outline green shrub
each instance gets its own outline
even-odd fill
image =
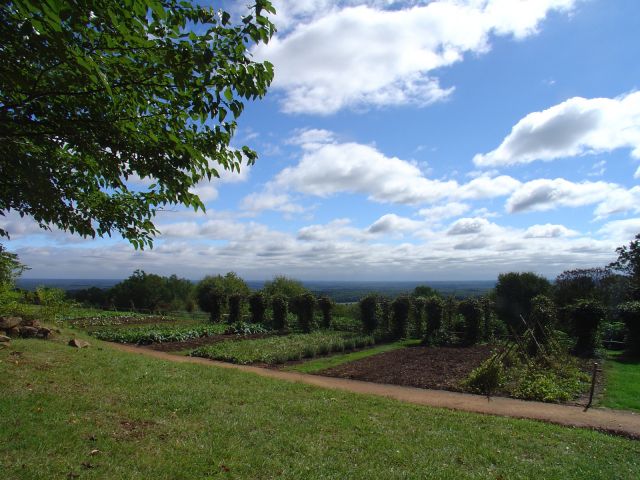
[[[285,297],[281,295],[275,295],[272,299],[273,323],[273,329],[281,331],[286,331],[288,328],[288,312],[287,301]]]
[[[425,341],[426,344],[434,344],[436,332],[439,332],[442,326],[444,316],[445,302],[440,296],[431,296],[426,300],[425,310],[427,319]]]
[[[378,325],[377,311],[377,297],[374,295],[368,295],[360,300],[359,305],[363,331],[368,334],[373,333]]]
[[[626,346],[628,353],[635,355],[640,355],[640,301],[633,301],[621,304],[618,306],[617,311],[618,316],[624,323],[627,329]]]
[[[484,362],[478,367],[472,371],[463,383],[465,388],[474,393],[485,394],[489,395],[504,384],[505,378],[504,368],[501,361],[493,358]]]
[[[482,306],[476,298],[468,298],[459,303],[458,309],[464,319],[464,343],[467,345],[475,345],[481,338],[483,319],[483,311]]]
[[[294,297],[293,302],[295,309],[299,328],[305,333],[309,333],[312,329],[313,323],[314,310],[316,301],[312,293],[307,292]]]
[[[601,303],[595,300],[580,300],[571,306],[569,309],[574,332],[576,337],[576,342],[574,350],[576,354],[589,357],[594,355],[599,345],[599,327],[605,317],[606,312]]]
[[[407,296],[399,296],[391,303],[392,313],[392,321],[391,332],[394,339],[407,338],[407,330],[409,317],[409,313],[411,308],[411,299]]]
[[[549,297],[542,295],[538,295],[531,300],[531,312],[528,323],[532,331],[534,337],[528,339],[527,347],[529,355],[537,355],[540,347],[545,347],[549,342],[549,336],[553,330],[557,320],[557,314],[555,306],[553,302]]]
[[[326,296],[321,296],[318,300],[318,305],[322,314],[322,328],[327,329],[331,328],[332,320],[332,312],[334,304],[330,298]]]
[[[412,325],[413,329],[412,336],[414,338],[422,338],[424,331],[424,312],[426,305],[426,298],[421,296],[413,299],[412,318]]]
[[[242,310],[243,296],[240,294],[234,293],[236,294],[231,294],[228,298],[229,309],[228,322],[232,324],[242,321]]]
[[[251,321],[254,323],[261,324],[265,323],[266,304],[265,295],[261,292],[255,292],[249,296],[249,307],[251,315]]]

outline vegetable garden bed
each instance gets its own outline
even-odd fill
[[[200,348],[191,353],[190,355],[241,364],[261,363],[272,365],[328,354],[334,352],[342,352],[375,344],[373,337],[334,331],[320,331],[307,334],[293,334],[285,336],[275,336],[267,338],[237,342],[227,341]]]

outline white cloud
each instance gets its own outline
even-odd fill
[[[450,229],[448,230],[447,235],[465,235],[482,233],[490,224],[490,222],[483,218],[463,218],[453,223]]]
[[[473,158],[476,165],[484,167],[492,167],[528,163],[538,160],[548,161],[560,158],[610,151],[621,148],[631,148],[634,158],[640,158],[640,92],[634,92],[614,99],[602,98],[587,99],[579,97],[575,97],[541,112],[532,112],[519,121],[498,148],[486,154],[478,154]]]
[[[540,23],[550,11],[569,11],[576,0],[470,0],[466,1],[440,0],[412,6],[415,2],[389,8],[392,2],[373,1],[331,2],[330,1],[280,2],[284,33],[275,37],[266,45],[259,45],[255,51],[256,58],[270,60],[275,64],[276,74],[273,87],[284,92],[283,110],[293,113],[329,114],[346,107],[358,107],[412,104],[422,106],[447,98],[454,87],[441,87],[432,72],[462,60],[465,53],[484,53],[490,48],[490,35],[512,35],[519,39],[535,33]],[[296,17],[298,21],[295,28],[289,29]]]
[[[640,168],[639,166],[634,175],[634,178],[639,179],[640,179]]]
[[[542,211],[554,209],[560,207],[578,207],[593,204],[599,204],[595,212],[598,217],[603,217],[613,213],[618,213],[636,209],[638,204],[634,200],[638,194],[638,188],[636,187],[628,191],[616,184],[603,182],[584,182],[576,183],[560,178],[554,179],[537,179],[524,184],[510,196],[506,204],[507,211],[511,213],[533,210],[534,211]]]
[[[336,144],[330,132],[322,131],[320,135],[313,130],[312,139],[306,143],[300,141],[302,149],[302,157],[296,165],[283,169],[267,188],[272,190],[293,189],[301,193],[323,197],[345,192],[365,194],[369,199],[383,203],[395,203],[413,205],[435,202],[445,199],[482,199],[507,195],[519,187],[521,182],[507,176],[491,177],[485,176],[476,178],[465,184],[460,185],[454,180],[443,181],[426,178],[420,168],[414,163],[394,157],[388,157],[374,147],[352,142]],[[305,134],[298,133],[298,138],[304,138]]]
[[[563,225],[551,224],[546,224],[542,225],[534,225],[526,229],[524,237],[527,238],[552,238],[569,237],[578,235],[578,232],[569,229]]]
[[[631,218],[633,219],[618,220],[606,223],[598,232],[602,236],[613,241],[618,246],[625,244],[632,240],[636,234],[640,233],[640,218]]]
[[[251,193],[244,198],[241,203],[241,208],[255,213],[267,210],[277,211],[290,214],[295,213],[302,213],[305,209],[301,205],[295,204],[289,195],[285,193],[278,194],[267,191],[263,192]]]
[[[351,226],[351,220],[344,218],[334,220],[325,225],[312,225],[301,228],[298,232],[297,239],[305,241],[337,241],[343,239],[363,240],[367,237],[366,233],[359,229]]]
[[[395,214],[386,214],[381,217],[370,225],[367,229],[368,232],[374,234],[400,234],[406,232],[412,232],[424,228],[425,223],[420,221],[416,221],[408,218],[399,216]]]
[[[470,207],[466,204],[458,202],[451,202],[446,204],[433,206],[428,208],[420,209],[418,213],[422,216],[431,221],[438,221],[462,215],[469,211]]]

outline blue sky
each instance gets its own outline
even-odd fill
[[[636,0],[488,0],[384,1],[276,0],[278,35],[253,53],[276,64],[276,78],[265,100],[246,105],[234,143],[251,146],[261,155],[255,165],[196,188],[207,205],[206,215],[177,208],[160,214],[156,222],[162,232],[151,251],[136,251],[120,238],[85,240],[57,231],[42,232],[31,220],[8,216],[0,222],[13,236],[6,246],[33,268],[25,276],[36,278],[120,278],[137,269],[194,278],[232,270],[249,279],[264,279],[280,273],[302,279],[405,280],[494,279],[499,272],[526,270],[553,277],[565,269],[605,265],[615,257],[614,250],[640,232],[640,82],[639,6]]]

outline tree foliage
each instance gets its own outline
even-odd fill
[[[466,345],[474,345],[479,342],[482,336],[482,329],[484,314],[482,305],[478,299],[474,298],[467,298],[459,303],[458,310],[462,315],[464,319],[464,341]]]
[[[262,290],[264,294],[270,297],[277,295],[282,295],[288,298],[292,298],[310,292],[300,281],[283,276],[276,276],[270,281],[266,281]]]
[[[199,282],[195,289],[195,293],[198,304],[203,311],[210,313],[211,320],[215,322],[220,321],[222,312],[225,308],[228,299],[230,295],[238,294],[247,297],[250,291],[244,280],[239,277],[235,272],[229,272],[224,276],[207,276]]]
[[[131,276],[114,286],[107,294],[111,301],[116,307],[124,309],[137,309],[154,311],[175,309],[178,305],[183,306],[190,295],[193,287],[190,281],[185,279],[180,279],[174,275],[168,278],[153,274],[149,274],[141,270],[136,270]]]
[[[276,29],[266,15],[275,12],[269,0],[254,0],[251,13],[234,23],[228,13],[181,0],[75,1],[49,0],[40,2],[13,0],[0,5],[0,187],[0,215],[12,210],[33,217],[44,229],[51,225],[87,237],[118,232],[136,247],[151,245],[156,229],[152,221],[156,210],[164,205],[181,204],[202,210],[205,206],[192,189],[200,181],[219,176],[219,169],[239,170],[242,163],[254,163],[257,154],[246,146],[236,149],[229,146],[246,101],[264,96],[274,74],[271,63],[253,61],[249,49],[270,39]],[[137,188],[131,183],[136,178],[149,179],[149,187]]]
[[[391,326],[391,333],[394,339],[399,339],[407,337],[408,324],[411,307],[411,297],[404,295],[397,297],[391,304],[392,313]]]
[[[377,310],[378,300],[376,295],[372,294],[364,297],[360,300],[359,305],[360,315],[364,332],[368,334],[373,333],[378,325],[378,317]]]
[[[30,268],[19,262],[17,254],[7,251],[1,243],[0,245],[0,285],[4,284],[7,285],[12,286],[17,278],[26,270]]]
[[[517,331],[522,331],[525,327],[519,317],[522,316],[526,320],[529,316],[531,312],[531,300],[538,295],[547,295],[551,288],[550,282],[545,278],[530,272],[512,272],[498,275],[498,281],[495,289],[496,307],[496,312],[499,318],[508,325]]]
[[[623,246],[616,249],[618,256],[617,260],[610,264],[609,268],[620,272],[629,278],[630,283],[629,288],[629,296],[631,300],[640,300],[640,232],[628,246]]]
[[[332,311],[334,307],[334,304],[330,297],[326,296],[321,296],[318,300],[318,306],[322,314],[322,328],[327,329],[331,328],[332,318]]]

